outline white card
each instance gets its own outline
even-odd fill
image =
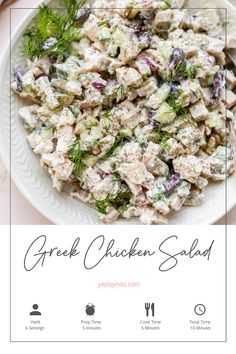
[[[225,226],[219,226],[93,226],[12,226],[11,275],[11,340],[17,341],[225,341],[225,310],[226,306],[225,291]]]

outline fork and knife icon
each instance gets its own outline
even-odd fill
[[[147,318],[149,315],[149,311],[151,308],[152,316],[156,315],[155,314],[155,304],[153,303],[149,304],[151,303],[145,303],[146,314]]]

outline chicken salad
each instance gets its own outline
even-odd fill
[[[233,151],[228,139],[226,120],[231,119],[235,127],[235,116],[236,96],[234,92],[236,81],[233,71],[225,69],[226,57],[224,52],[225,44],[217,11],[212,9],[202,10],[190,15],[186,10],[175,8],[183,5],[184,1],[170,1],[142,0],[138,1],[124,0],[118,2],[97,0],[91,8],[78,1],[65,1],[67,12],[62,14],[45,6],[41,7],[37,20],[25,33],[24,49],[27,57],[27,66],[15,68],[15,80],[13,88],[20,96],[31,100],[33,104],[22,107],[19,113],[28,132],[27,140],[34,153],[40,157],[41,166],[48,171],[54,186],[59,192],[68,187],[70,195],[84,202],[93,204],[98,211],[103,222],[110,223],[121,217],[126,218],[138,217],[143,224],[166,224],[171,213],[177,212],[184,206],[197,206],[204,202],[204,191],[208,184],[225,179],[234,172]]]

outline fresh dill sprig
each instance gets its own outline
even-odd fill
[[[188,109],[184,105],[183,99],[180,98],[176,99],[170,92],[166,100],[166,101],[172,109],[177,115],[182,117],[186,122],[194,126],[195,127],[197,127],[197,125],[190,117],[190,115]],[[180,95],[184,92],[180,89],[179,91]]]
[[[111,110],[107,110],[102,114],[102,118],[106,119],[110,121],[111,121],[111,120],[113,113],[112,114]]]
[[[26,30],[25,35],[32,36],[39,40],[43,41],[44,43],[46,39],[50,37],[56,37],[60,35],[63,27],[64,25],[64,20],[63,16],[56,11],[48,7],[47,5],[43,4],[40,8],[39,13],[36,17],[32,26],[31,26]]]
[[[108,120],[108,121],[112,121],[117,110],[117,108],[115,107],[112,109],[108,109],[102,112],[102,113],[101,117]]]
[[[115,141],[113,145],[106,153],[104,157],[107,158],[113,156],[116,149],[123,146],[128,140],[128,138],[126,136],[122,135],[118,135],[118,136]]]
[[[76,178],[80,179],[82,173],[86,166],[83,161],[84,157],[85,157],[85,153],[81,148],[79,140],[72,144],[68,152],[68,156],[71,161],[74,162],[74,174]]]
[[[160,200],[165,199],[165,195],[163,191],[160,191],[158,192],[154,195],[153,196],[149,196],[148,198],[153,204],[159,201]]]
[[[168,150],[170,147],[169,143],[168,145],[168,140],[174,136],[170,133],[166,131],[162,130],[163,129],[163,125],[160,125],[155,131],[156,139],[157,137],[157,142],[162,146],[164,150]]]
[[[79,0],[81,1],[75,0],[63,0],[65,7],[67,11],[68,17],[68,23],[69,25],[73,25],[75,20],[76,20],[77,14],[79,10],[84,4],[86,0]]]
[[[202,66],[198,65],[192,65],[186,69],[184,73],[184,75],[185,77],[191,79],[189,80],[193,80],[196,76],[198,69]]]
[[[192,80],[196,77],[197,72],[200,67],[201,69],[201,65],[193,65],[187,66],[187,62],[185,61],[184,61],[180,63],[179,64],[175,70],[170,73],[166,80],[166,81],[170,82],[176,80],[176,79],[185,78]]]
[[[115,198],[112,203],[113,205],[114,203],[116,207],[123,207],[129,204],[130,200],[132,196],[132,194],[128,187],[125,189],[123,189],[118,192]]]
[[[28,35],[25,35],[24,40],[24,52],[25,56],[29,58],[33,58],[39,56],[41,52],[39,48],[36,44],[34,40],[33,42]]]
[[[115,184],[115,182],[120,182],[121,180],[121,176],[117,173],[113,173],[112,180]]]
[[[175,113],[179,115],[184,115],[184,116],[188,114],[188,111],[186,107],[184,106],[183,102],[184,101],[179,98],[177,99],[170,93],[167,98],[166,101]]]
[[[93,194],[92,192],[91,194],[93,199],[95,203],[95,206],[96,210],[102,214],[106,214],[106,209],[107,211],[108,206],[110,206],[110,203],[112,196],[111,194],[108,194],[105,199],[101,200],[96,199]]]
[[[186,69],[186,61],[182,61],[184,62],[180,62],[177,66],[175,70],[171,71],[169,75],[167,76],[166,80],[167,82],[171,82],[176,80],[182,77],[183,77],[183,73]]]
[[[143,74],[142,77],[145,82],[148,78],[148,75],[147,74]]]
[[[124,87],[122,83],[119,87],[117,87],[115,91],[116,95],[116,101],[118,102],[124,99],[125,95]]]
[[[161,1],[165,3],[167,8],[171,8],[171,5],[168,0],[161,0]],[[158,1],[160,0],[158,0],[156,0]]]
[[[50,8],[46,5],[42,5],[32,25],[28,27],[24,34],[24,43],[23,47],[24,53],[28,58],[33,59],[38,56],[53,55],[60,58],[71,53],[72,48],[71,43],[75,41],[79,41],[81,38],[81,28],[76,27],[75,23],[76,16],[79,9],[84,3],[84,0],[77,2],[77,0],[64,0],[66,10],[66,14],[62,14],[55,10]]]
[[[98,121],[96,120],[92,121],[91,121],[86,124],[86,126],[89,130],[90,129],[93,127],[97,127],[98,125]]]
[[[106,214],[107,212],[107,208],[110,206],[114,206],[118,208],[120,207],[125,208],[129,203],[132,196],[132,195],[131,191],[127,188],[119,190],[117,193],[108,193],[105,199],[101,200],[96,199],[92,192],[92,198],[93,198],[95,202],[95,206],[96,210],[102,214]]]
[[[105,19],[100,21],[99,20],[98,25],[100,27],[107,27],[109,25],[109,21]]]

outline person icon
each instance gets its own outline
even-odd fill
[[[35,304],[31,307],[33,307],[34,311],[30,312],[30,316],[36,316],[34,315],[38,316],[41,316],[41,312],[37,311],[38,310],[38,306],[39,305]]]

